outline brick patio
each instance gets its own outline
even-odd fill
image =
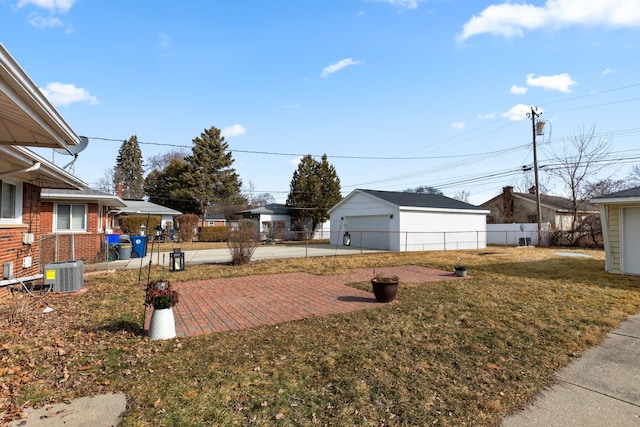
[[[372,276],[372,269],[358,269],[345,274],[323,275],[316,275],[305,273],[274,274],[181,282],[172,284],[180,293],[180,302],[173,308],[176,322],[176,332],[179,337],[243,329],[265,325],[270,325],[317,316],[345,313],[379,306],[371,292],[363,291],[346,285],[346,283],[369,281]],[[378,268],[376,272],[383,275],[398,275],[402,283],[421,283],[438,280],[461,280],[449,272],[411,265],[407,266]],[[148,309],[144,330],[148,329],[152,310]],[[398,298],[403,298],[400,292]]]

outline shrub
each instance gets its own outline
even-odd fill
[[[199,241],[214,242],[218,242],[227,241],[229,237],[229,228],[226,226],[213,226],[209,227],[201,227],[199,234]]]
[[[144,225],[146,227],[147,233],[151,233],[161,222],[161,217],[154,215],[146,216],[148,215],[120,215],[118,218],[118,222],[123,233],[133,235],[138,235],[140,225]]]
[[[199,221],[199,217],[194,214],[185,214],[175,217],[175,226],[179,239],[185,242],[192,242],[193,240],[194,230],[196,230]]]
[[[228,246],[230,250],[233,265],[243,265],[250,262],[257,246],[255,224],[252,220],[246,219],[238,221],[238,227],[229,230]]]

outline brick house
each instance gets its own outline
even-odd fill
[[[537,212],[535,188],[531,188],[528,193],[514,192],[512,186],[506,186],[501,194],[481,204],[480,207],[491,210],[486,220],[488,224],[533,223],[537,223]],[[561,197],[540,194],[541,223],[549,223],[552,231],[571,230],[572,215],[571,200]],[[587,216],[600,214],[598,208],[587,202],[580,202],[578,209],[578,217],[582,219]]]
[[[40,210],[43,256],[42,263],[72,260],[94,261],[106,244],[105,236],[107,229],[113,228],[113,211],[126,206],[125,202],[117,196],[86,187],[81,190],[49,189],[42,189]]]
[[[4,47],[0,44],[0,233],[0,262],[3,268],[3,276],[0,282],[0,297],[7,295],[9,285],[40,279],[42,272],[40,239],[42,226],[40,207],[42,188],[68,189],[79,189],[85,185],[82,181],[27,148],[31,147],[68,149],[79,144],[80,139],[49,102]]]

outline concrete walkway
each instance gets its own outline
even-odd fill
[[[556,382],[546,390],[527,408],[504,419],[502,427],[536,427],[540,426],[587,427],[613,426],[620,427],[640,427],[640,314],[631,317],[615,330],[609,333],[602,344],[589,350],[578,360],[556,373]]]

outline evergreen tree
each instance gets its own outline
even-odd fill
[[[118,183],[122,184],[122,195],[124,199],[142,199],[144,195],[143,184],[144,186],[143,173],[143,168],[142,155],[136,135],[133,135],[129,140],[124,141],[119,150],[116,160],[116,165],[114,169],[114,183],[117,191]]]
[[[228,145],[218,129],[213,126],[209,129],[205,129],[201,136],[193,139],[192,154],[186,157],[187,169],[181,176],[180,180],[183,184],[184,193],[198,203],[198,214],[205,216],[208,207],[214,203],[232,203],[236,202],[240,193],[241,181],[232,166],[234,161],[231,152],[227,152]]]
[[[144,190],[150,202],[158,204],[186,213],[195,213],[198,209],[198,205],[196,201],[188,195],[181,180],[182,174],[186,172],[187,168],[186,162],[178,158],[174,158],[161,170],[155,169],[150,172],[145,179],[144,186]]]
[[[304,156],[295,171],[290,186],[290,191],[286,203],[292,217],[301,219],[308,218],[312,220],[312,232],[315,231],[316,226],[324,222],[329,218],[328,210],[342,199],[340,182],[334,167],[328,161],[325,153],[320,162],[313,159],[311,155]]]

